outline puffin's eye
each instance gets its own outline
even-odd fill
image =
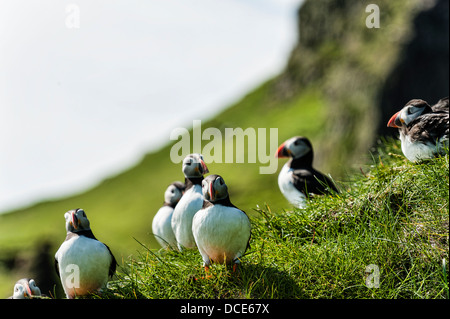
[[[421,112],[422,110],[422,108],[420,107],[414,106],[410,106],[412,107],[407,108],[407,113],[408,115]]]

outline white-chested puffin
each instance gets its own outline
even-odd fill
[[[298,208],[306,208],[307,194],[316,194],[321,195],[330,193],[330,191],[339,192],[330,178],[316,170],[312,167],[313,157],[313,148],[311,142],[305,137],[298,136],[289,139],[280,145],[275,156],[279,158],[292,157],[283,167],[279,174],[278,181],[279,187],[282,193],[291,204]]]
[[[66,239],[61,245],[55,255],[55,268],[60,279],[67,298],[72,299],[78,296],[83,296],[92,293],[97,293],[106,287],[109,277],[112,277],[116,269],[116,261],[108,246],[97,240],[91,230],[89,221],[83,209],[76,209],[67,212],[64,214],[67,233]]]
[[[410,101],[398,112],[392,116],[388,122],[387,126],[399,129],[402,151],[406,158],[413,162],[420,160],[432,158],[439,154],[443,153],[444,148],[448,148],[449,142],[449,123],[448,98],[444,98],[431,107],[426,101],[419,99],[414,99]]]
[[[201,209],[203,204],[202,185],[203,175],[209,172],[201,154],[194,153],[187,155],[183,161],[182,170],[185,176],[185,183],[186,187],[185,192],[180,200],[174,209],[172,217],[172,228],[174,232],[178,248],[180,251],[184,248],[190,249],[196,246],[192,231],[192,220],[197,211]]]
[[[185,189],[185,185],[180,182],[174,182],[168,186],[164,194],[164,204],[158,211],[155,215],[152,222],[152,230],[155,237],[159,244],[164,248],[169,248],[176,249],[177,243],[171,224],[173,211],[176,206],[178,202],[181,198]]]
[[[193,234],[199,251],[203,260],[205,269],[207,272],[211,262],[220,263],[233,263],[233,271],[248,247],[251,234],[251,224],[249,219],[245,212],[239,209],[231,203],[228,192],[227,186],[221,176],[217,175],[209,175],[202,181],[202,189],[204,200],[202,209],[197,212],[193,218],[192,227]]]
[[[14,285],[13,295],[7,299],[27,299],[40,298],[42,297],[41,292],[34,279],[22,278],[16,282],[15,287]]]

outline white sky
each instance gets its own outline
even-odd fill
[[[92,186],[107,176],[117,173],[138,161],[144,154],[169,142],[170,131],[177,126],[190,127],[194,119],[208,118],[239,98],[248,91],[281,71],[296,40],[296,11],[302,0],[90,0],[0,0],[0,212],[27,205],[39,200],[71,194]],[[69,28],[65,25],[73,11],[66,13],[66,6],[72,3],[79,8],[80,28]]]

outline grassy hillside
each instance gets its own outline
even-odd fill
[[[342,185],[345,190],[339,195],[313,198],[308,209],[274,210],[269,206],[255,208],[257,215],[251,216],[252,226],[251,248],[243,258],[239,271],[235,273],[228,267],[219,264],[211,267],[211,278],[196,281],[192,279],[204,276],[200,254],[195,250],[181,253],[161,250],[155,251],[142,246],[140,257],[128,261],[119,272],[117,280],[111,282],[109,291],[101,298],[433,298],[449,298],[448,284],[449,168],[448,155],[416,164],[409,163],[399,153],[399,142],[382,147],[374,156],[374,164],[363,169],[363,173],[353,176],[353,180]],[[373,279],[375,267],[379,272],[378,282]]]

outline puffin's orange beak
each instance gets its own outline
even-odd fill
[[[72,212],[72,227],[73,225],[74,229],[77,229],[79,225],[79,221],[75,214],[75,212]]]
[[[214,201],[214,196],[215,194],[213,192],[213,183],[210,183],[210,190],[209,188],[210,196],[210,201]]]
[[[25,285],[26,291],[25,296],[26,298],[26,293],[28,293],[29,297],[32,298],[32,293],[28,283]]]
[[[277,150],[276,154],[275,155],[276,158],[281,158],[288,157],[289,155],[289,150],[285,148],[285,143],[282,143]]]
[[[209,173],[209,171],[206,165],[202,159],[200,162],[202,167],[203,173],[204,174]]]
[[[402,122],[403,121],[399,118],[400,110],[399,112],[395,113],[390,119],[387,124],[387,127],[399,128]]]

